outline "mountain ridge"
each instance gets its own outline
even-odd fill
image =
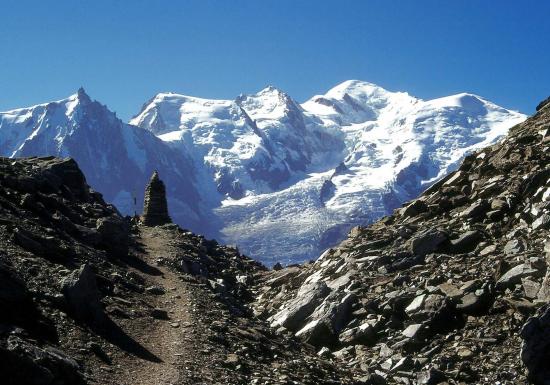
[[[114,113],[104,111],[90,100],[88,115],[78,116],[66,106],[68,98],[54,103],[60,111],[43,111],[48,103],[26,109],[42,117],[51,135],[45,137],[39,122],[12,117],[17,110],[0,113],[0,154],[5,156],[28,155],[45,155],[74,156],[80,163],[92,186],[100,191],[126,215],[140,210],[142,197],[136,182],[145,183],[148,174],[156,167],[171,188],[168,197],[176,221],[183,226],[236,246],[271,265],[282,255],[287,255],[284,264],[311,258],[344,237],[351,226],[369,222],[387,213],[404,201],[413,198],[431,183],[453,169],[466,153],[493,142],[506,133],[508,127],[524,119],[523,115],[497,106],[480,97],[465,93],[425,102],[404,92],[390,92],[371,83],[354,80],[341,83],[322,95],[317,95],[300,104],[282,90],[269,86],[255,94],[238,96],[235,100],[215,100],[168,93],[156,94],[128,124],[119,120]],[[87,130],[91,119],[101,120],[104,127]],[[86,151],[75,149],[76,137]],[[281,227],[276,226],[275,218],[287,224]],[[119,149],[113,147],[113,140],[118,137]],[[113,165],[115,177],[107,164]]]

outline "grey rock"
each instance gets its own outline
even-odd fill
[[[458,239],[451,240],[451,251],[455,253],[460,253],[469,252],[475,249],[479,243],[483,238],[483,234],[477,230],[472,230],[464,233],[460,235]]]
[[[45,385],[76,385],[85,384],[78,364],[75,360],[59,350],[50,346],[38,347],[16,336],[12,335],[7,338],[5,346],[0,346],[0,355],[3,361],[1,365],[2,369],[3,383],[12,384]]]
[[[411,203],[403,208],[401,212],[404,217],[412,217],[424,212],[425,212],[429,209],[427,205],[424,201],[420,200],[416,200]]]
[[[369,345],[375,342],[376,338],[376,331],[377,327],[376,322],[371,322],[367,321],[361,325],[344,331],[339,335],[339,340],[340,344],[344,346],[355,345],[359,344],[362,345]]]
[[[439,384],[445,381],[446,379],[444,372],[434,368],[429,368],[431,369],[418,373],[417,378],[417,383],[420,385],[434,385]]]
[[[509,270],[500,277],[496,284],[497,288],[502,289],[510,287],[518,283],[520,283],[522,278],[534,275],[539,271],[533,268],[527,264],[521,264],[516,266]]]
[[[504,247],[504,253],[507,254],[516,254],[521,252],[525,250],[525,244],[521,241],[517,239],[513,239],[509,241],[508,241]]]
[[[546,385],[550,384],[550,365],[547,364],[550,362],[550,306],[547,305],[538,312],[537,316],[529,318],[523,327],[520,334],[523,341],[521,349],[521,359],[529,372],[529,379],[536,384]]]
[[[402,331],[402,335],[410,339],[416,340],[420,340],[425,334],[425,325],[421,324],[411,324],[406,328]]]
[[[111,216],[98,219],[96,223],[96,229],[101,237],[100,246],[104,247],[111,255],[119,257],[128,255],[129,239],[129,228],[127,223],[118,215],[113,215]]]
[[[479,288],[464,295],[456,306],[457,311],[464,314],[473,315],[484,314],[493,304],[495,296],[494,287],[492,283],[486,282]]]
[[[460,213],[460,217],[465,218],[473,218],[478,217],[485,213],[490,206],[488,202],[485,200],[480,200],[472,204],[466,209]]]
[[[308,318],[309,322],[300,330],[295,335],[300,337],[312,345],[317,346],[329,346],[336,343],[338,335],[348,321],[350,316],[352,305],[356,299],[355,295],[351,293],[346,294],[342,292],[332,292],[325,300]]]
[[[74,271],[62,280],[61,284],[63,293],[70,310],[78,320],[87,323],[98,326],[103,324],[107,319],[100,301],[100,294],[96,282],[96,277],[91,267],[87,263],[80,268]]]
[[[417,322],[425,322],[423,321],[437,322],[441,318],[447,318],[452,311],[451,306],[447,299],[444,296],[436,294],[430,294],[428,295],[424,294],[415,298],[411,304],[405,309],[405,313],[413,320]]]
[[[539,289],[537,296],[538,300],[546,302],[550,302],[550,269],[548,269]]]
[[[439,230],[435,229],[430,229],[426,231],[419,234],[412,239],[410,245],[410,250],[414,255],[423,256],[429,253],[436,251],[441,244],[447,240],[447,235],[443,232]]]
[[[317,347],[330,347],[334,346],[337,340],[334,332],[328,320],[316,319],[306,324],[302,329],[298,331],[295,335],[302,340],[307,343]]]
[[[464,291],[456,286],[450,283],[445,282],[439,285],[438,286],[439,290],[446,296],[453,300],[455,300],[463,296],[464,295]]]
[[[362,385],[386,385],[387,383],[386,379],[381,375],[376,373],[372,373],[365,376],[362,376],[357,379],[358,383]]]
[[[537,298],[537,296],[540,290],[541,286],[541,284],[532,280],[528,278],[522,278],[522,280],[521,280],[525,295],[525,297],[529,299],[533,299]]]
[[[405,371],[413,369],[414,365],[414,363],[413,359],[409,356],[406,356],[402,358],[391,367],[390,371],[392,372],[401,371]]]
[[[546,229],[550,228],[550,215],[546,214],[543,214],[535,220],[533,221],[532,226],[531,226],[533,230],[542,229]]]
[[[318,282],[304,285],[299,289],[295,298],[287,303],[282,310],[269,319],[273,327],[282,326],[290,330],[297,331],[301,328],[305,319],[309,316],[330,292],[330,290],[324,282]]]

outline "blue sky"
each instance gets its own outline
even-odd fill
[[[550,94],[550,1],[463,0],[459,1],[346,1],[265,0],[259,1],[187,1],[97,0],[86,2],[58,0],[50,1],[0,0],[0,111],[67,97],[82,85],[92,97],[107,105],[125,120],[138,112],[142,104],[157,92],[168,91],[210,98],[233,98],[242,93],[254,93],[269,84],[279,87],[301,102],[347,79],[359,79],[372,82],[390,90],[403,90],[425,99],[466,91],[478,94],[506,107],[531,113],[538,102]]]

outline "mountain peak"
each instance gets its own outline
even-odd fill
[[[81,86],[77,91],[76,95],[75,93],[76,99],[77,99],[82,103],[86,103],[86,104],[91,102],[91,98],[89,96],[86,92],[84,88]]]
[[[284,94],[284,92],[278,88],[272,85],[267,85],[267,86],[263,88],[260,92],[258,92],[259,94],[264,93],[279,93]]]
[[[337,85],[329,90],[326,94],[336,94],[364,92],[369,92],[378,91],[389,92],[381,87],[373,83],[368,82],[360,80],[355,80],[347,80]]]

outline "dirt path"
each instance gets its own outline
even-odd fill
[[[159,363],[130,355],[118,363],[120,370],[117,376],[121,384],[136,385],[154,385],[183,384],[188,383],[190,379],[187,372],[191,363],[190,358],[195,356],[199,342],[192,338],[195,334],[193,328],[196,320],[191,313],[194,307],[191,301],[190,287],[168,268],[156,265],[156,259],[160,257],[166,257],[177,251],[170,246],[170,240],[166,239],[153,229],[144,227],[141,231],[141,236],[139,240],[145,250],[142,256],[143,262],[152,268],[146,272],[134,269],[135,273],[143,277],[147,283],[147,287],[155,287],[162,288],[166,293],[149,295],[148,305],[156,309],[167,312],[169,320],[146,317],[124,323],[123,327],[130,337],[158,358]]]
[[[122,339],[103,342],[102,348],[108,358],[90,365],[94,369],[90,374],[93,385],[230,385],[255,384],[259,385],[292,383],[301,384],[343,384],[339,368],[324,360],[319,360],[314,350],[286,337],[275,334],[268,325],[248,315],[232,292],[227,291],[231,287],[229,283],[220,291],[216,281],[232,270],[233,275],[246,274],[248,260],[240,260],[234,249],[214,247],[209,251],[201,238],[169,227],[148,228],[141,227],[132,251],[132,259],[127,262],[128,273],[118,279],[127,286],[136,283],[133,290],[114,291],[107,306]],[[203,256],[204,264],[209,263],[211,279],[207,281],[203,275],[180,274],[158,261],[177,263],[187,260],[192,262],[200,252],[210,253]],[[167,320],[153,313],[167,313]]]

